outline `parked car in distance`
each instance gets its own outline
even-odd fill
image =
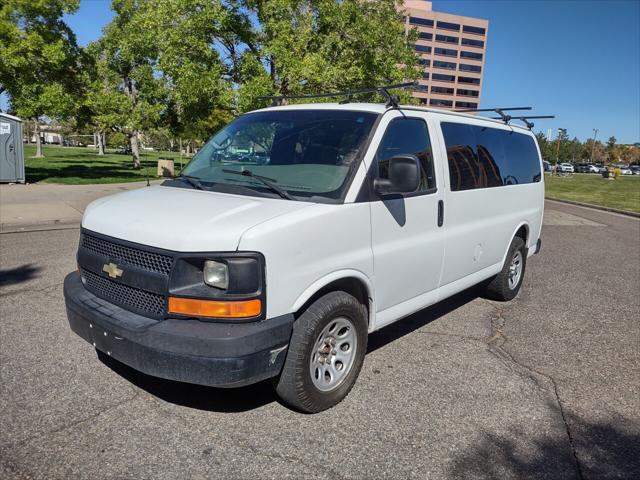
[[[551,163],[545,160],[544,162],[543,160],[543,168],[545,172],[550,172],[552,171],[552,167]]]
[[[65,278],[64,293],[70,328],[99,352],[151,376],[209,386],[237,387],[272,378],[276,392],[285,403],[302,412],[319,412],[335,405],[349,394],[364,363],[369,334],[479,283],[488,297],[502,302],[515,298],[523,282],[527,260],[540,250],[544,199],[544,177],[537,139],[530,130],[479,116],[418,107],[361,103],[276,106],[240,115],[205,144],[184,169],[182,174],[157,185],[101,198],[91,203],[83,213],[76,269]],[[257,158],[247,152],[249,147],[265,151]]]
[[[577,163],[579,164],[575,164],[574,169],[576,173],[591,173],[591,167],[589,164],[585,163]]]
[[[574,167],[571,163],[565,162],[557,164],[557,172],[562,173],[574,173]]]
[[[633,165],[635,166],[630,166],[629,168],[632,172],[633,175],[640,175],[640,165]]]
[[[632,175],[633,173],[631,169],[627,166],[620,166],[616,168],[619,168],[622,175]]]
[[[588,164],[589,166],[589,173],[600,173],[600,167],[599,167],[596,165],[592,164]]]

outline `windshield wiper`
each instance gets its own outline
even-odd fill
[[[266,186],[271,190],[276,193],[282,198],[290,200],[295,200],[287,191],[276,185],[272,182],[277,182],[277,180],[255,174],[249,170],[236,171],[236,170],[223,169],[223,172],[233,174],[249,177],[258,180]]]
[[[207,190],[202,184],[197,177],[192,176],[188,175],[180,175],[176,177],[173,178],[179,180],[184,180],[195,188],[199,190]]]

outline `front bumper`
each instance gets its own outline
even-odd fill
[[[76,271],[66,276],[64,283],[64,293],[68,319],[71,329],[77,334],[102,352],[131,367],[147,374],[167,379],[219,387],[235,387],[249,384],[278,375],[284,362],[294,319],[292,314],[256,322],[240,323],[217,323],[183,319],[168,319],[159,321],[136,314],[105,301],[85,289]]]

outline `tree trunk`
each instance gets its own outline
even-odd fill
[[[26,137],[27,143],[29,146],[32,142],[31,141],[31,123],[28,119],[25,123],[26,131]]]
[[[103,149],[105,149],[107,148],[106,137],[106,132],[103,131],[101,135],[102,135],[102,142]],[[104,153],[104,150],[103,151]]]
[[[94,134],[94,135],[97,141],[98,153],[98,155],[104,155],[104,147],[103,140],[104,142],[103,133],[99,131]]]
[[[132,133],[129,138],[130,139],[130,143],[132,154],[133,165],[135,169],[141,168],[138,139],[137,132]]]
[[[42,146],[42,140],[40,134],[40,130],[38,121],[36,120],[34,123],[34,131],[36,138],[36,153],[35,157],[38,158],[43,158],[44,156]]]

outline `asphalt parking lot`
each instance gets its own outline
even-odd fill
[[[423,478],[565,478],[569,479],[640,478],[640,220],[547,201],[542,253],[529,261],[522,294],[508,305],[487,301],[471,289],[372,335],[362,374],[351,394],[339,406],[317,415],[297,414],[279,403],[267,382],[237,390],[222,390],[176,383],[145,376],[107,359],[99,359],[89,345],[68,330],[61,287],[64,275],[75,268],[77,228],[2,234],[0,272],[0,478],[243,478]]]

